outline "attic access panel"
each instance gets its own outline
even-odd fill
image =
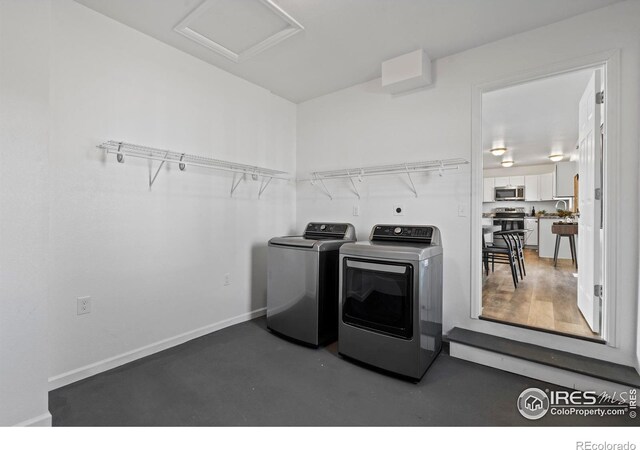
[[[268,49],[303,30],[303,26],[271,0],[205,0],[202,4],[189,14],[173,29],[193,41],[216,52],[234,62],[239,63]]]

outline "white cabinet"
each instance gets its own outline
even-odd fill
[[[560,162],[556,164],[555,171],[555,197],[574,197],[574,177],[578,172],[577,162],[566,161],[568,162]]]
[[[525,245],[530,246],[538,246],[538,218],[525,218],[525,229],[529,230],[526,237]]]
[[[523,186],[525,181],[525,176],[512,176],[510,177],[495,177],[495,187],[520,186]]]
[[[553,200],[554,173],[545,174],[539,175],[539,183],[538,187],[539,191],[539,200],[544,201]]]
[[[528,175],[524,177],[525,195],[525,201],[540,201],[539,184],[539,175]]]
[[[483,202],[491,202],[495,201],[495,180],[492,176],[491,178],[484,178],[483,191]]]
[[[512,176],[510,177],[509,178],[509,186],[524,186],[525,182],[525,177],[523,176]]]
[[[547,174],[504,177],[484,178],[483,193],[483,202],[491,202],[495,201],[495,187],[518,186],[525,186],[525,201],[545,201],[554,200],[556,189],[556,171]],[[573,192],[573,178],[571,178],[571,189]]]
[[[555,249],[556,235],[552,233],[552,226],[554,222],[559,220],[556,218],[539,218],[539,231],[538,254],[540,258],[553,258]],[[565,237],[566,238],[561,238],[559,249],[558,258],[563,259],[571,259],[571,256],[569,243],[569,239]]]
[[[482,225],[483,227],[488,226],[493,226],[493,219],[491,218],[482,218]],[[489,233],[489,234],[484,235],[485,243],[493,243],[493,233]]]

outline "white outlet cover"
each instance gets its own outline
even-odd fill
[[[89,314],[91,311],[91,298],[90,296],[87,296],[83,297],[78,297],[77,300],[77,315]]]
[[[403,216],[405,215],[405,211],[404,206],[400,204],[397,204],[393,206],[393,215],[396,216]]]
[[[359,205],[354,205],[353,208],[353,216],[359,216],[360,214],[360,209]]]

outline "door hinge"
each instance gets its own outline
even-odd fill
[[[598,297],[602,297],[603,293],[603,286],[601,285],[594,285],[594,296]]]
[[[602,196],[602,189],[600,188],[596,188],[595,191],[595,200],[601,200]]]
[[[604,104],[605,98],[605,92],[603,91],[599,91],[601,92],[596,93],[596,104]]]

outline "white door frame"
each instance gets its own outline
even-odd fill
[[[618,336],[616,332],[616,278],[617,268],[616,258],[619,241],[617,237],[623,234],[618,232],[621,222],[619,203],[619,162],[620,50],[614,49],[523,72],[497,80],[472,86],[472,99],[471,210],[471,294],[470,317],[478,321],[482,306],[481,245],[481,222],[483,193],[482,94],[488,92],[534,80],[587,68],[603,68],[603,75],[605,89],[604,120],[605,125],[603,187],[604,211],[604,239],[603,260],[604,266],[603,289],[604,307],[602,321],[603,326],[601,335],[609,347],[619,347]],[[524,328],[523,332],[538,333]]]

